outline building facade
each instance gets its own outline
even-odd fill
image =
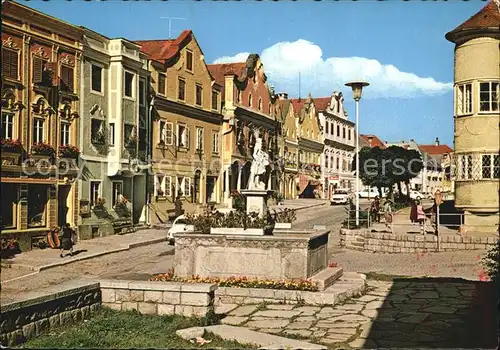
[[[176,40],[154,40],[137,42],[148,55],[150,60],[149,66],[153,77],[152,89],[154,93],[154,118],[152,132],[153,183],[152,188],[152,212],[150,216],[152,223],[168,219],[168,211],[173,210],[176,197],[180,196],[185,211],[192,211],[206,204],[217,204],[221,202],[222,191],[221,160],[223,149],[221,142],[221,86],[214,81],[203,58],[203,53],[192,32],[187,29]]]
[[[454,79],[454,147],[455,173],[455,206],[465,211],[465,226],[478,232],[498,230],[499,219],[500,175],[500,130],[498,126],[500,119],[499,105],[500,87],[499,71],[500,57],[500,8],[495,2],[490,1],[483,9],[446,35],[446,39],[455,44]]]
[[[82,239],[104,236],[130,229],[141,221],[145,224],[144,213],[146,209],[147,195],[146,191],[148,162],[149,99],[148,94],[149,74],[147,64],[147,58],[138,45],[124,39],[111,39],[83,27],[84,33],[84,57],[81,68],[83,76],[81,87],[81,110],[80,147],[82,151],[82,173],[79,181],[80,193],[80,217],[79,234]]]
[[[217,83],[223,86],[223,115],[222,146],[224,151],[222,164],[224,180],[223,190],[225,204],[232,206],[232,194],[247,188],[256,133],[263,139],[262,149],[270,154],[270,163],[262,180],[270,191],[279,189],[280,169],[276,166],[279,155],[278,143],[279,131],[281,127],[277,113],[276,103],[277,99],[272,89],[268,86],[263,64],[257,54],[250,54],[245,63],[213,64],[208,66],[211,73]]]
[[[4,2],[2,6],[2,79],[1,136],[2,152],[1,185],[2,201],[1,228],[3,237],[15,237],[23,250],[30,249],[44,239],[51,228],[66,223],[76,225],[78,221],[77,201],[79,194],[75,181],[79,172],[78,151],[80,122],[79,105],[80,62],[82,55],[82,33],[81,29],[14,2]]]
[[[322,181],[324,185],[326,199],[330,197],[334,188],[344,188],[355,191],[355,177],[352,168],[352,163],[355,153],[355,124],[348,119],[347,111],[344,109],[342,93],[335,91],[330,98],[316,98],[315,101],[319,115],[320,122],[323,129],[324,141],[325,145],[322,160]]]
[[[299,162],[298,167],[299,177],[298,189],[299,197],[304,198],[324,198],[323,185],[321,181],[322,167],[322,156],[324,148],[323,137],[323,132],[313,98],[310,94],[307,99],[292,99],[291,102],[297,116],[298,122],[297,136],[298,142],[298,158]]]

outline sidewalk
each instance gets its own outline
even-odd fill
[[[58,249],[38,249],[20,253],[11,259],[2,259],[2,267],[19,268],[36,272],[78,261],[89,259],[107,254],[119,252],[142,246],[158,243],[165,242],[167,237],[166,230],[146,229],[132,233],[121,235],[116,235],[91,239],[78,242],[74,247],[74,251],[75,255],[62,258],[59,256],[60,252]]]

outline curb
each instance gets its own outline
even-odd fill
[[[309,205],[296,208],[288,208],[295,211],[298,211],[308,209],[315,207],[326,205],[329,202],[326,202],[322,203],[317,203]],[[276,206],[276,208],[271,208],[274,210],[278,209],[279,207],[280,206]],[[284,206],[285,208],[283,209],[279,208],[282,210],[287,209],[286,206]]]
[[[41,271],[56,267],[67,265],[76,262],[91,259],[97,257],[120,252],[126,251],[131,249],[145,246],[168,241],[166,237],[164,238],[158,238],[132,243],[125,247],[100,252],[84,256],[78,257],[74,259],[51,264],[43,265],[39,267],[34,267],[25,265],[17,264],[12,264],[20,267],[24,267],[34,272],[32,273],[1,282],[3,284],[33,275],[38,273]]]

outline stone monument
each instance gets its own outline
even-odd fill
[[[266,172],[266,168],[269,164],[269,156],[262,148],[262,139],[257,129],[254,133],[256,141],[252,157],[253,159],[250,170],[250,175],[246,190],[241,190],[241,193],[246,196],[247,206],[247,214],[254,212],[258,213],[260,217],[262,217],[267,214],[267,202],[268,198],[273,192],[265,189],[265,184],[261,180],[261,176]]]

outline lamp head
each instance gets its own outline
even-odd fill
[[[352,81],[354,82],[349,82],[344,85],[351,87],[353,92],[353,97],[355,101],[359,101],[361,99],[362,91],[362,90],[364,86],[368,86],[369,84],[368,82],[360,81]]]

